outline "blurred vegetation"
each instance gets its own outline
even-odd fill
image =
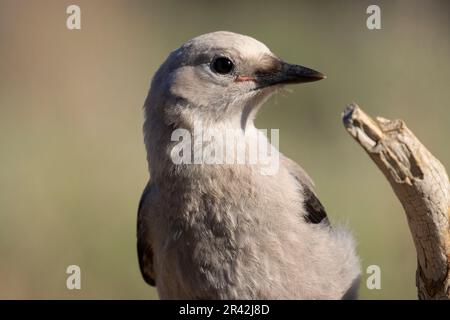
[[[414,132],[445,165],[450,169],[449,128],[450,74],[449,1],[304,1],[288,2],[222,1],[76,1],[82,12],[82,31],[70,31],[65,28],[66,9],[73,1],[32,1],[0,0],[0,298],[86,298],[141,299],[156,298],[155,292],[143,282],[139,273],[135,248],[135,225],[138,200],[148,177],[142,134],[142,107],[151,76],[170,51],[194,36],[216,30],[227,30],[250,35],[264,42],[281,58],[320,70],[329,77],[326,81],[294,87],[274,98],[264,107],[256,123],[263,128],[280,128],[280,149],[304,166],[315,180],[319,194],[333,221],[347,223],[357,236],[363,269],[372,264],[380,265],[382,272],[382,290],[367,290],[362,276],[361,297],[367,299],[416,299],[415,279],[416,257],[405,216],[389,185],[375,166],[343,129],[339,115],[347,103],[356,101],[370,114],[393,118],[403,118]],[[65,268],[71,264],[80,265],[82,272],[82,290],[67,291]],[[382,15],[382,30],[370,31],[365,26],[367,5],[380,4]]]

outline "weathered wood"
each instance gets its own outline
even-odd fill
[[[348,132],[366,151],[389,181],[397,197],[402,204],[406,214],[417,253],[418,263],[416,278],[419,299],[450,299],[450,185],[448,176],[444,167],[425,147],[407,127],[402,120],[389,120],[381,118],[373,119],[363,112],[355,103],[345,109],[343,116],[343,122]]]

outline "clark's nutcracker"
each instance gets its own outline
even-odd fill
[[[137,244],[140,269],[146,282],[156,288],[161,299],[343,299],[356,297],[360,269],[353,238],[344,228],[330,225],[325,210],[315,194],[312,181],[301,167],[279,153],[279,167],[275,174],[262,174],[259,162],[253,163],[247,162],[238,164],[220,163],[174,163],[173,148],[179,142],[173,139],[173,134],[178,128],[194,134],[196,124],[222,132],[231,129],[240,132],[239,138],[248,146],[255,144],[255,136],[247,133],[256,131],[253,121],[258,110],[271,94],[284,85],[314,81],[325,78],[321,73],[305,67],[286,63],[273,54],[264,44],[250,37],[229,32],[214,32],[193,38],[171,53],[155,74],[145,104],[144,137],[150,174],[150,180],[143,193],[138,209]],[[182,152],[196,152],[207,143]]]

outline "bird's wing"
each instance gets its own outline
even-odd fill
[[[144,279],[149,285],[154,286],[156,285],[155,280],[155,275],[153,265],[153,255],[152,246],[149,239],[148,232],[148,227],[147,225],[150,207],[148,203],[151,193],[152,188],[150,182],[146,186],[144,190],[139,203],[137,225],[137,250],[140,270],[142,275]]]
[[[329,224],[328,218],[325,209],[317,197],[314,191],[314,184],[312,180],[304,170],[300,166],[290,159],[282,155],[281,156],[281,163],[290,173],[298,182],[302,187],[303,197],[304,198],[303,202],[307,213],[304,217],[305,221],[313,224],[324,223]]]

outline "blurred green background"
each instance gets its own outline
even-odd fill
[[[319,195],[333,221],[347,223],[356,235],[364,272],[369,264],[380,265],[382,273],[382,290],[368,290],[365,285],[367,276],[363,272],[360,296],[365,299],[416,299],[415,279],[416,257],[405,216],[388,183],[363,151],[348,135],[341,124],[340,115],[347,102],[357,101],[369,114],[402,119],[445,165],[450,169],[450,109],[450,1],[307,1],[286,2],[226,1],[219,2],[203,1],[42,1],[0,0],[0,298],[86,298],[141,299],[156,298],[155,291],[144,283],[138,269],[135,246],[135,228],[137,204],[148,177],[142,134],[142,107],[152,75],[170,51],[196,35],[218,30],[227,30],[250,35],[265,43],[281,58],[320,70],[329,77],[326,81],[294,87],[270,100],[259,115],[257,125],[262,128],[280,128],[280,149],[305,167],[315,180]],[[67,290],[65,269],[70,264],[80,265],[82,272],[82,290]],[[81,8],[82,30],[69,31],[66,27],[66,6],[77,3]],[[381,6],[382,30],[371,31],[366,28],[366,9],[371,3]]]

